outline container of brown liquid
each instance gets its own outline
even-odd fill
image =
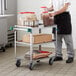
[[[42,13],[42,17],[43,23],[45,27],[48,26],[50,26],[54,24],[53,17],[50,17],[48,11],[46,11]]]

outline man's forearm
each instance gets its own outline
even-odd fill
[[[67,3],[66,3],[64,7],[58,11],[55,12],[55,16],[56,15],[60,14],[64,12],[69,8],[67,7],[71,4]]]

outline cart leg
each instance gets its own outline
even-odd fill
[[[57,48],[57,26],[54,27],[56,28],[55,37],[56,41],[55,46],[55,52]],[[52,65],[56,56],[54,56],[49,59],[49,64]]]
[[[41,45],[39,45],[39,50],[41,50]],[[39,29],[39,33],[41,33],[41,29]]]
[[[39,50],[41,50],[41,45],[39,45]],[[39,33],[41,33],[41,27],[39,30]],[[39,63],[41,61],[39,60],[36,62]]]
[[[14,31],[14,47],[15,57],[16,59],[16,46],[17,48],[16,43],[16,33],[18,32]]]
[[[31,32],[30,37],[30,60],[29,69],[32,70],[33,68],[33,36]]]

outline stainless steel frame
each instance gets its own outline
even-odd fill
[[[17,49],[16,51],[17,47],[16,49],[17,45],[16,46],[17,43],[29,45],[30,47],[30,61],[29,65],[32,64],[33,64],[33,44],[34,46],[33,42],[32,38],[33,40],[33,34],[32,33],[33,27],[27,27],[23,26],[25,27],[21,26],[23,27],[15,25],[14,30],[14,41],[15,39],[14,44],[15,56],[15,57],[17,60],[21,60],[25,58],[23,57],[17,57]],[[19,42],[16,41],[17,37],[16,39],[17,35],[15,34],[17,34],[17,30],[18,30],[22,31],[20,30],[24,31],[29,32],[28,29],[31,29],[30,36],[30,45],[29,43]],[[55,50],[57,47],[57,31],[56,32],[56,47]],[[49,28],[47,27],[36,27],[40,29],[43,28]],[[54,25],[50,27],[55,27],[56,29],[57,30],[57,26],[55,25]],[[36,45],[40,45],[42,44],[38,44]],[[43,44],[45,44],[44,42]],[[41,25],[40,24],[40,26],[41,26]],[[34,28],[35,28],[35,27],[34,26]]]

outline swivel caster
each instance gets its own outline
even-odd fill
[[[21,63],[21,60],[19,58],[16,62],[16,66],[19,67],[20,67]]]
[[[29,68],[31,70],[33,70],[33,63],[30,63]]]
[[[52,57],[49,59],[49,65],[52,65],[54,61],[55,57],[56,56]]]
[[[5,51],[5,47],[1,47],[1,49],[4,53]]]

